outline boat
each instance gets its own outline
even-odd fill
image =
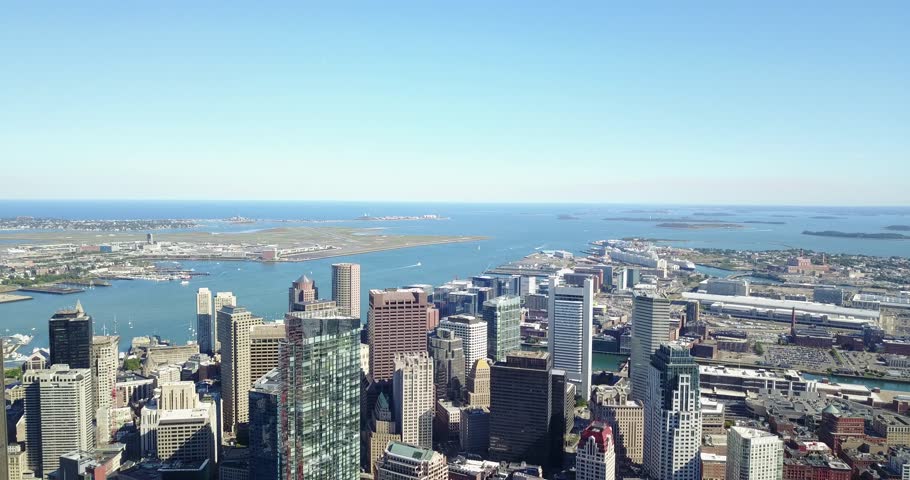
[[[423,265],[422,264],[421,262],[417,262],[416,265],[417,266],[419,267]]]
[[[185,280],[182,280],[180,283],[180,284],[186,286],[184,285],[189,285],[189,281]]]

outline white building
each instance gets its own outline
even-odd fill
[[[487,327],[487,323],[481,319],[470,315],[454,315],[442,319],[439,324],[440,328],[448,329],[454,331],[456,336],[462,339],[462,344],[465,360],[465,372],[470,372],[477,359],[486,358],[488,348]]]
[[[349,316],[357,318],[361,318],[360,283],[360,265],[351,263],[332,264],[332,297],[343,316]]]
[[[424,448],[432,448],[435,405],[433,365],[426,351],[421,353],[396,354],[394,361],[393,387],[394,391],[394,404],[400,424],[402,442]]]
[[[615,480],[615,455],[612,428],[602,423],[595,422],[582,432],[576,452],[576,480]]]
[[[109,443],[111,426],[110,417],[110,411],[112,407],[119,363],[119,336],[94,336],[92,346],[92,356],[91,360],[94,404],[97,430],[96,434],[98,445]]]
[[[648,380],[651,356],[657,350],[660,345],[669,341],[669,331],[670,321],[669,317],[670,303],[667,299],[648,294],[641,294],[634,297],[633,302],[631,348],[630,363],[630,373],[632,385],[631,399],[644,402],[648,389]]]
[[[726,480],[782,480],[783,466],[784,449],[782,440],[778,436],[765,431],[749,428],[733,426],[729,429],[727,435]]]
[[[158,395],[144,406],[141,412],[141,425],[140,429],[142,453],[144,457],[157,458],[163,461],[194,461],[208,459],[212,462],[217,462],[217,418],[215,404],[200,401],[193,382],[189,381],[163,382],[159,387]]]
[[[553,368],[566,371],[568,381],[576,385],[578,394],[583,398],[589,398],[591,385],[592,355],[593,288],[592,279],[588,278],[584,280],[584,287],[566,286],[559,285],[558,277],[550,277],[548,297],[548,346]]]
[[[711,278],[706,281],[706,293],[714,295],[735,296],[748,296],[750,292],[748,282],[743,280]]]

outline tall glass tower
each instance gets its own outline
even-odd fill
[[[287,316],[287,340],[281,344],[281,370],[283,379],[282,432],[285,447],[281,464],[285,471],[284,479],[326,480],[358,477],[360,454],[359,423],[360,415],[360,347],[359,343],[360,319],[351,317],[311,318],[299,318]]]

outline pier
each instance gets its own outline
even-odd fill
[[[40,286],[22,287],[18,289],[18,291],[25,292],[41,293],[61,295],[80,293],[86,291],[82,288],[67,287],[59,284],[54,285]]]

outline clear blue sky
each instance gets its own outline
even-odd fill
[[[696,2],[347,2],[240,4],[228,2],[4,2],[0,17],[0,198],[202,198],[745,203],[910,204],[910,1]]]

